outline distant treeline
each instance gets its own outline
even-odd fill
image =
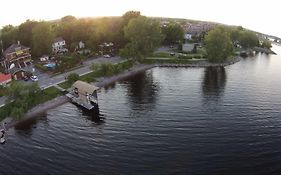
[[[88,49],[99,50],[99,45],[105,42],[112,42],[117,50],[126,46],[130,42],[130,38],[125,36],[125,28],[132,19],[142,17],[139,11],[128,11],[123,16],[119,17],[88,18],[77,19],[73,16],[67,16],[55,21],[39,21],[27,20],[18,26],[8,25],[3,27],[0,33],[0,38],[2,41],[4,50],[13,43],[20,41],[22,45],[30,47],[32,52],[33,57],[38,57],[44,54],[51,54],[51,47],[53,40],[57,37],[62,37],[66,41],[67,47],[70,51],[74,51],[80,40],[83,41]],[[167,28],[162,28],[160,32],[163,36],[160,43],[164,42],[167,44],[176,42],[183,39],[184,33],[180,25],[172,22]],[[137,34],[143,37],[147,32],[144,30],[151,30],[149,28],[138,28],[136,34]],[[151,19],[151,21],[158,22],[160,21]],[[159,23],[157,25],[160,27]]]

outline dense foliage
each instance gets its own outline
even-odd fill
[[[128,11],[121,17],[86,18],[77,19],[73,16],[65,16],[59,20],[44,22],[46,21],[34,21],[28,20],[18,26],[7,25],[3,27],[0,33],[0,38],[3,42],[3,48],[4,50],[12,44],[19,41],[26,46],[31,47],[32,54],[35,59],[45,54],[51,54],[51,45],[55,37],[61,37],[65,39],[67,49],[72,52],[76,50],[78,44],[81,40],[85,43],[87,48],[96,52],[100,51],[102,43],[114,43],[114,50],[117,51],[120,49],[125,47],[132,38],[132,35],[139,35],[138,31],[136,32],[129,32],[130,28],[132,29],[132,24],[136,26],[136,22],[132,23],[130,27],[125,28],[130,22],[132,20],[140,17],[144,22],[139,24],[146,24],[138,30],[145,29],[146,31],[142,34],[147,35],[149,29],[152,33],[153,39],[148,40],[149,46],[141,51],[139,52],[146,52],[141,55],[146,55],[147,51],[159,44],[159,40],[154,37],[155,32],[160,32],[159,25],[153,20],[141,16],[139,11]],[[126,35],[127,30],[127,37]]]
[[[263,41],[261,46],[264,48],[270,49],[272,47],[271,42],[272,41],[266,40]]]
[[[130,20],[130,21],[126,27],[124,28],[125,36],[129,41],[129,42],[126,46],[121,52],[123,57],[127,57],[127,58],[131,57],[136,60],[138,60],[150,54],[159,46],[163,39],[163,36],[161,32],[160,24],[156,21],[152,19],[145,17],[141,16]]]
[[[233,46],[231,41],[230,36],[226,29],[221,27],[217,27],[209,32],[205,38],[206,50],[208,54],[208,58],[210,62],[222,62],[226,60],[232,53],[233,49]]]
[[[184,40],[184,31],[180,24],[170,22],[168,25],[163,25],[161,28],[162,32],[164,35],[165,36],[163,44],[164,43],[166,45],[172,44],[176,44]]]
[[[9,116],[19,119],[30,109],[35,106],[41,103],[45,102],[54,98],[62,94],[61,93],[60,91],[54,87],[46,88],[48,89],[42,90],[40,89],[37,83],[35,83],[28,85],[23,84],[15,81],[8,87],[6,95],[7,98],[5,106],[0,108],[0,119],[2,119]]]

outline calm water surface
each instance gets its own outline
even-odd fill
[[[85,113],[72,104],[68,103],[51,110],[36,120],[27,122],[9,131],[6,137],[7,141],[4,145],[0,145],[0,173],[9,175],[18,174],[38,175],[43,174],[236,174],[281,174],[281,51],[280,47],[275,46],[273,50],[277,52],[277,56],[261,54],[245,59],[234,65],[223,68],[156,68],[109,87],[100,91],[99,96],[100,111],[103,116],[100,120]]]

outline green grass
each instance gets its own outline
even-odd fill
[[[45,88],[42,92],[42,96],[38,97],[39,99],[40,97],[40,103],[43,103],[57,97],[61,95],[63,95],[63,93],[59,90],[56,88],[52,86],[53,87],[50,87],[46,89]]]
[[[169,58],[173,58],[176,56],[171,56],[170,53],[162,52],[156,52],[158,53],[153,53],[152,57],[156,57]]]
[[[90,83],[92,82],[96,82],[96,78],[106,76],[111,76],[119,73],[123,71],[128,69],[133,66],[133,64],[131,60],[125,60],[121,62],[114,64],[109,63],[103,64],[94,64],[92,65],[92,69],[93,71],[87,74],[80,76],[79,79],[80,80]],[[65,89],[67,89],[71,87],[72,83],[68,82],[70,81],[66,81],[57,85]]]
[[[166,64],[164,63],[173,64],[188,64],[193,63],[195,62],[188,59],[184,59],[172,58],[174,59],[166,58],[159,58],[149,57],[147,58],[142,60],[141,62],[145,64]]]
[[[41,104],[48,101],[53,99],[59,96],[63,95],[63,93],[53,86],[46,89],[42,90],[42,92],[40,96],[39,96],[35,99],[36,103],[33,106],[33,107],[39,104]],[[10,103],[0,108],[0,121],[9,116],[11,111],[10,110],[13,103]]]

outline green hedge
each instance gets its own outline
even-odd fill
[[[141,62],[145,64],[161,64],[165,63],[174,64],[188,64],[193,63],[195,62],[188,59],[179,59],[175,58],[171,59],[157,58],[145,58],[147,59],[143,59]]]

